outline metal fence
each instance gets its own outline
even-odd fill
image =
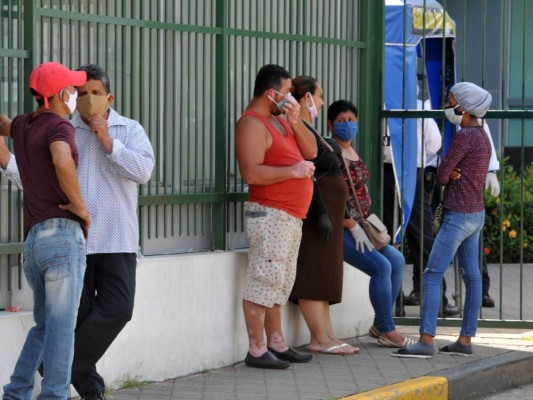
[[[528,327],[532,326],[533,315],[526,306],[530,301],[527,278],[533,264],[533,253],[531,247],[533,236],[533,215],[530,210],[533,203],[533,136],[530,132],[533,115],[533,78],[527,72],[533,57],[532,25],[533,5],[530,1],[442,0],[441,4],[445,12],[444,19],[449,18],[455,20],[456,30],[455,39],[447,39],[443,31],[438,56],[440,67],[437,78],[441,85],[439,102],[433,104],[433,111],[416,111],[407,106],[402,106],[402,110],[383,110],[381,116],[387,121],[396,117],[405,121],[418,118],[435,118],[443,132],[445,120],[443,110],[446,94],[451,82],[471,81],[491,92],[493,99],[491,109],[485,117],[491,131],[500,164],[497,174],[501,187],[500,195],[495,198],[485,193],[487,215],[480,248],[492,265],[489,270],[493,282],[491,291],[496,301],[496,308],[480,310],[481,326],[513,326]],[[428,70],[428,60],[432,56],[428,38],[432,16],[429,12],[419,15],[419,22],[424,19],[420,32],[422,36],[418,57],[418,78],[421,88],[420,98],[429,99],[432,95],[428,89],[428,81],[435,78]],[[453,282],[448,282],[448,299],[454,294],[460,307],[462,290],[459,278],[454,293]],[[397,319],[400,324],[419,324],[418,317],[410,317]],[[413,1],[423,7],[430,4],[430,0]],[[458,321],[448,320],[441,324],[458,325]],[[405,90],[400,80],[397,87],[401,94]],[[406,295],[411,288],[406,288]],[[405,13],[410,12],[406,6]]]
[[[434,118],[442,122],[447,73],[458,81],[473,81],[493,93],[493,110],[486,114],[501,164],[498,174],[503,193],[496,199],[487,198],[490,209],[483,242],[491,262],[497,261],[498,302],[493,319],[531,320],[524,305],[527,301],[524,279],[531,261],[532,233],[533,173],[530,168],[533,137],[529,132],[532,117],[533,75],[526,72],[533,59],[532,4],[526,0],[440,0],[446,14],[456,22],[456,40],[442,40],[440,77],[442,84],[440,103],[431,111],[417,111],[402,104],[399,111],[382,108],[383,30],[384,3],[373,0],[200,0],[160,1],[120,0],[0,0],[0,112],[13,116],[31,109],[34,104],[26,86],[31,69],[40,62],[54,60],[74,68],[88,62],[101,64],[110,75],[116,110],[144,125],[156,152],[157,164],[150,183],[141,186],[139,216],[141,231],[141,250],[143,255],[237,249],[247,245],[243,230],[242,205],[247,189],[239,174],[235,158],[233,137],[235,123],[250,99],[255,73],[266,63],[282,64],[295,76],[303,73],[317,77],[323,87],[326,105],[339,98],[349,98],[359,104],[361,133],[357,150],[372,171],[371,189],[374,211],[381,211],[382,125],[390,119]],[[10,285],[21,285],[21,194],[2,177],[0,196],[0,308],[9,303]],[[504,314],[509,295],[504,276],[510,264],[519,272],[517,316]],[[424,47],[431,24],[439,24],[434,15],[423,11],[414,16]],[[427,97],[426,68],[417,69],[422,82],[421,95]],[[317,123],[320,131],[327,132],[323,112]],[[425,66],[427,54],[422,50],[417,64]],[[399,96],[404,96],[404,79],[397,82]],[[451,72],[445,60],[451,56],[455,59]],[[431,0],[410,1],[424,6]],[[399,322],[417,323],[416,318]]]
[[[315,76],[323,87],[326,104],[340,98],[363,99],[361,114],[368,113],[367,124],[376,121],[379,102],[379,46],[381,24],[372,25],[370,21],[381,18],[383,6],[370,0],[253,0],[169,0],[151,1],[129,0],[0,0],[0,112],[11,116],[31,110],[35,105],[26,86],[33,66],[46,61],[57,61],[74,68],[86,63],[97,63],[108,71],[115,100],[113,106],[118,112],[139,121],[149,136],[156,155],[156,166],[150,182],[140,188],[139,217],[141,232],[141,251],[144,255],[236,249],[247,246],[241,212],[247,189],[239,174],[234,153],[234,125],[251,98],[256,71],[264,64],[277,63],[287,68],[293,76],[304,74]],[[0,200],[0,308],[7,304],[10,284],[20,278],[21,229],[21,194],[3,178]],[[358,85],[360,71],[372,81]],[[326,133],[326,123],[322,115],[317,125]]]

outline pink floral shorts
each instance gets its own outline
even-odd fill
[[[249,242],[249,258],[243,298],[248,301],[268,307],[272,307],[276,304],[283,305],[287,302],[295,280],[297,259],[302,233],[302,220],[291,215],[281,210],[264,206],[254,202],[248,202],[244,204],[247,224],[247,231]]]

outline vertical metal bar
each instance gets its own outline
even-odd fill
[[[154,128],[155,134],[155,144],[154,146],[157,150],[158,159],[156,161],[156,175],[157,183],[155,189],[156,196],[160,194],[161,187],[164,183],[161,162],[164,156],[161,144],[160,126],[158,119],[158,109],[154,103],[151,103],[149,118],[151,122],[150,126]],[[148,86],[151,93],[154,97],[159,99],[159,49],[158,31],[154,29],[150,29],[149,33],[150,41],[149,47],[152,54],[151,59],[157,61],[149,63],[149,72],[148,76],[153,77],[153,79]],[[155,205],[155,238],[158,238],[160,233],[160,213],[161,207],[166,207],[163,205]],[[158,9],[156,3],[150,3],[151,7],[149,12],[150,20],[157,18]]]
[[[501,104],[505,105],[505,109],[508,110],[508,105],[505,99],[508,92],[507,87],[508,83],[509,69],[507,53],[507,44],[509,43],[510,37],[509,27],[506,26],[507,22],[507,10],[509,9],[510,5],[508,1],[504,0],[502,14],[503,14],[501,35],[502,39],[502,71],[501,100]],[[505,178],[504,174],[505,166],[505,161],[503,156],[504,140],[503,136],[504,122],[502,119],[500,122],[500,135],[499,139],[500,145],[500,150],[499,159],[501,160],[499,174],[500,175],[499,180],[501,184],[500,201],[499,226],[502,226],[503,206],[503,202],[505,187]],[[499,271],[499,318],[503,320],[503,297],[504,293],[503,278],[503,231],[500,229],[499,246],[500,250]]]
[[[227,99],[227,84],[228,70],[227,59],[228,49],[227,38],[228,8],[228,0],[216,0],[216,26],[222,29],[222,32],[216,36],[216,49],[215,54],[220,62],[216,62],[215,83],[215,98],[220,99]],[[216,123],[215,134],[215,147],[216,151],[215,162],[215,192],[224,192],[226,175],[225,174],[226,168],[225,164],[226,160],[225,153],[226,149],[225,136],[225,131],[227,116],[225,107],[215,107],[215,119]],[[215,250],[225,250],[226,246],[225,227],[226,223],[225,212],[225,204],[222,202],[213,205],[214,241],[214,246]]]
[[[361,49],[359,61],[359,77],[360,121],[362,131],[369,132],[381,132],[381,119],[380,112],[383,108],[382,83],[384,36],[384,2],[372,0],[362,0],[360,12],[360,40],[367,45]],[[375,177],[380,175],[382,161],[380,156],[382,143],[380,135],[367,135],[366,139],[360,142],[358,152],[362,159],[366,162],[371,173]],[[379,195],[382,182],[381,178],[369,180],[369,189],[375,208],[382,210],[382,200]]]
[[[521,122],[521,149],[520,154],[521,158],[520,167],[520,183],[521,187],[520,196],[520,243],[519,247],[520,259],[520,319],[523,320],[524,304],[523,306],[524,294],[524,288],[523,284],[524,274],[523,244],[524,224],[524,179],[525,145],[525,121],[522,117]],[[522,91],[521,95],[522,103],[522,109],[525,110],[526,80],[526,71],[527,29],[527,1],[524,0],[523,12],[522,14],[523,32],[522,36],[523,40],[522,47]]]
[[[157,43],[156,47],[157,49],[156,87],[156,96],[159,100],[160,104],[165,103],[166,85],[164,84],[165,70],[165,60],[166,56],[165,47],[165,31],[162,29],[156,29],[155,35]],[[164,160],[167,152],[166,140],[167,136],[165,130],[165,115],[164,108],[158,107],[155,113],[157,128],[160,144],[160,149],[161,159]],[[162,213],[159,217],[162,226],[160,232],[163,238],[166,237],[168,221],[167,216],[168,205],[164,203],[161,207]],[[162,163],[160,170],[161,175],[162,189],[163,196],[167,194],[167,183],[166,164]],[[165,2],[158,2],[156,7],[155,16],[155,21],[159,22],[164,19],[164,6]]]
[[[147,234],[144,222],[147,206],[139,206],[139,215],[138,219],[139,223],[139,236],[141,251],[141,255],[144,250],[145,235]],[[139,95],[140,100],[144,98],[143,83],[143,60],[141,56],[138,61],[139,63],[139,77],[138,81]],[[143,28],[139,28],[139,48],[144,55],[144,41]],[[140,108],[138,120],[140,124],[144,127],[144,111]],[[139,195],[143,196],[146,186],[150,187],[150,182],[146,185],[139,185]],[[139,12],[139,18],[144,19],[144,8],[141,4]],[[150,137],[149,129],[146,129],[147,136]],[[106,41],[108,41],[108,37],[106,32]],[[110,4],[107,1],[106,4]],[[148,230],[150,229],[148,224]],[[107,27],[106,23],[105,27]]]
[[[485,49],[486,43],[487,12],[486,6],[486,0],[483,0],[481,13],[482,19],[482,31],[481,58],[482,62],[481,71],[481,87],[485,87],[486,65],[486,53]],[[482,228],[480,234],[478,250],[478,260],[479,266],[480,276],[482,276],[483,264],[483,255],[484,233]],[[483,316],[483,307],[480,307],[479,312],[479,316],[482,320]],[[485,122],[483,118],[482,123]]]
[[[29,53],[29,58],[24,61],[24,72],[22,81],[25,87],[29,81],[29,78],[33,69],[37,64],[36,56],[37,56],[38,41],[34,39],[37,37],[37,32],[38,22],[37,18],[38,14],[37,7],[37,0],[24,0],[24,47]],[[26,89],[24,99],[24,112],[30,112],[33,107],[33,97],[28,89],[27,91]]]
[[[141,235],[141,248],[144,248],[144,237],[151,240],[152,226],[151,222],[152,220],[151,216],[152,206],[143,206],[140,210],[140,219],[144,224],[144,220],[143,216],[146,215],[146,235]],[[144,82],[143,77],[148,76],[149,70],[145,69],[146,61],[144,58],[140,58],[139,73],[141,78],[140,82],[139,97],[141,99],[145,98],[145,86],[146,82]],[[146,38],[148,38],[148,44],[149,42],[149,29],[145,28],[141,28],[140,37],[140,48],[142,52],[146,52]],[[153,142],[153,134],[150,128],[149,121],[149,113],[150,108],[148,106],[148,115],[143,113],[146,117],[146,121],[144,121],[148,136]],[[148,195],[150,195],[152,191],[152,185],[150,181],[146,189]],[[144,15],[146,10],[146,4],[141,11],[141,19]],[[145,193],[144,184],[141,188],[141,194]],[[143,230],[144,225],[141,225],[141,234]],[[157,186],[157,175],[155,178],[155,183]]]
[[[184,132],[186,132],[185,125],[186,121],[185,108],[185,102],[181,102],[179,106],[180,124],[179,147],[180,151],[179,174],[179,189],[180,193],[184,193],[184,162],[187,161],[183,154],[183,150],[185,145],[185,136]],[[186,94],[185,86],[187,78],[185,74],[185,63],[182,61],[180,64],[180,77],[181,93]],[[186,33],[183,31],[180,35],[180,60],[187,60],[186,48],[184,45],[186,38]],[[179,235],[182,236],[186,221],[182,214],[185,207],[181,205],[178,206],[179,214]],[[180,11],[183,17],[185,15],[184,10],[184,2],[182,2],[180,6]]]
[[[422,173],[418,174],[420,189],[419,193],[415,192],[415,196],[419,196],[420,211],[419,232],[424,232],[425,218],[425,200],[425,190],[424,183],[425,185],[424,172],[426,155],[425,152],[425,117],[421,124],[421,142],[420,146],[421,152],[420,157],[421,161],[420,170]],[[426,55],[427,51],[426,32],[427,13],[426,4],[426,0],[423,3],[422,28],[422,80],[420,93],[421,99],[422,109],[425,109],[425,103],[424,99],[426,75]],[[423,267],[414,272],[419,275],[419,282],[422,282],[422,272],[425,267],[424,262],[424,258],[425,234],[421,234],[419,244],[419,265]],[[445,9],[443,12],[443,33],[445,30]],[[420,289],[420,299],[423,300],[423,291]],[[403,297],[403,288],[400,292],[400,296]],[[418,109],[418,103],[416,108]]]
[[[176,171],[177,165],[176,160],[181,154],[176,154],[177,150],[176,145],[176,137],[178,133],[175,128],[178,126],[177,117],[177,98],[180,96],[171,96],[171,125],[170,130],[172,138],[172,151],[173,157],[171,157],[171,180],[172,188],[171,192],[174,196],[177,193],[176,188]],[[176,233],[176,225],[175,223],[177,206],[173,205],[171,207],[171,236],[174,237]],[[172,51],[173,65],[178,66],[180,61],[179,54],[179,50],[177,50],[176,46],[172,46]],[[172,68],[172,76],[173,88],[177,93],[178,87],[177,68]],[[179,37],[180,33],[174,32],[171,34],[174,38],[173,43],[179,43]],[[176,4],[173,7],[178,8]],[[174,19],[172,22],[176,22]]]
[[[441,51],[442,57],[441,70],[445,71],[446,50],[447,44],[446,34],[445,29],[443,29],[442,36],[442,47]],[[444,104],[446,103],[446,86],[445,78],[444,74],[441,83],[441,100],[439,106],[440,107],[444,108]],[[443,0],[443,5],[444,12],[443,19],[443,24],[445,28],[447,21],[447,0]],[[444,137],[444,133],[446,124],[446,120],[447,119],[443,118],[441,124],[441,130]],[[443,141],[441,144],[441,152],[443,145]]]
[[[465,69],[466,49],[467,33],[466,29],[467,9],[467,2],[468,1],[464,0],[463,5],[462,27],[463,40],[462,47],[461,69],[461,81],[465,81]]]

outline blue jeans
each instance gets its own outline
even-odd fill
[[[38,399],[67,399],[71,376],[71,368],[74,350],[74,331],[86,264],[86,243],[79,223],[66,219],[57,218],[46,220],[33,226],[26,239],[24,250],[24,271],[28,282],[33,291],[34,305],[34,319],[36,324],[29,332],[9,383],[4,388],[3,400],[21,399],[31,400],[35,373],[42,361],[44,370],[44,377],[41,384],[42,389]]]
[[[479,244],[480,232],[484,224],[485,212],[473,213],[463,213],[445,210],[443,222],[434,243],[428,263],[423,275],[423,298],[421,318],[420,333],[435,335],[441,296],[440,289],[442,278],[453,258],[457,254],[459,267],[466,289],[462,326],[460,335],[474,337],[477,329],[477,318],[481,300],[481,281],[479,265]]]
[[[344,261],[370,276],[369,294],[371,303],[375,313],[375,318],[374,323],[382,333],[390,332],[396,329],[392,316],[392,311],[395,301],[400,289],[403,272],[405,264],[405,258],[399,251],[392,246],[388,245],[378,251],[377,250],[361,252],[357,251],[355,247],[355,242],[349,230],[344,229],[343,250]]]

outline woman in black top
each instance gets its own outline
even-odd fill
[[[294,79],[292,94],[301,106],[301,114],[303,122],[314,135],[317,141],[318,153],[315,161],[314,188],[313,197],[307,217],[303,222],[303,233],[298,258],[296,279],[290,298],[294,302],[298,303],[311,334],[311,341],[308,348],[309,352],[344,355],[358,353],[359,349],[337,339],[333,333],[328,306],[341,302],[342,296],[343,260],[342,248],[343,238],[343,222],[347,191],[338,160],[340,148],[335,141],[327,141],[312,127],[312,119],[317,117],[323,106],[322,89],[314,78],[307,76],[301,76]]]

